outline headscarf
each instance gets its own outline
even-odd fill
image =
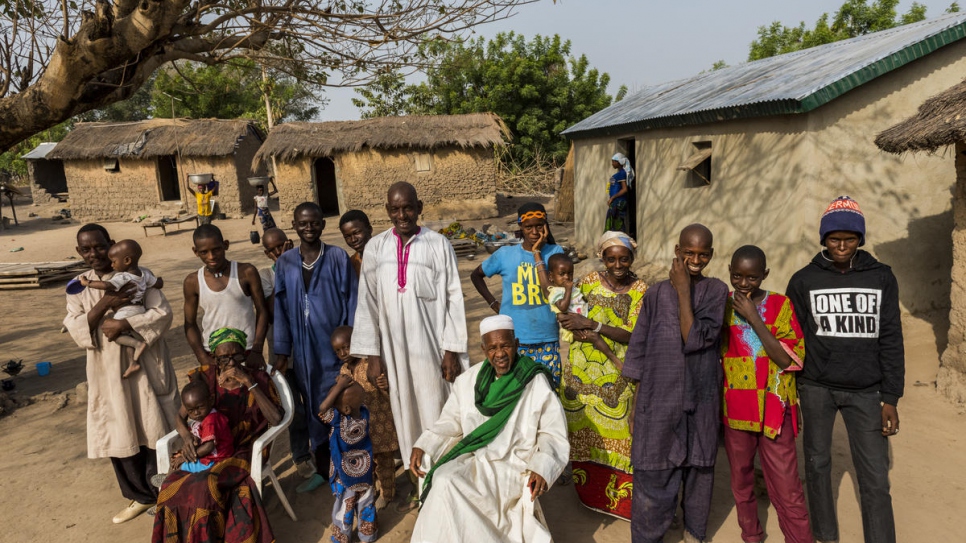
[[[626,173],[626,182],[628,189],[632,188],[632,184],[635,178],[635,173],[633,168],[630,163],[629,159],[622,153],[617,153],[612,157],[612,161],[617,161]]]
[[[555,240],[549,228],[549,224],[548,215],[543,205],[537,202],[529,202],[522,205],[518,208],[518,224],[522,224],[523,221],[533,219],[543,219],[547,224],[547,233],[546,244],[555,244]]]
[[[247,335],[244,331],[232,328],[221,328],[216,330],[210,335],[208,343],[209,349],[212,353],[220,345],[230,342],[234,342],[240,345],[243,351],[247,346]]]
[[[597,256],[601,258],[603,257],[603,252],[607,249],[614,246],[620,246],[625,247],[630,250],[632,255],[637,247],[637,243],[629,236],[625,233],[620,231],[607,231],[599,239]]]

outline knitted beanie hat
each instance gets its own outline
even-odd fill
[[[845,231],[858,233],[860,237],[859,246],[864,246],[866,229],[864,216],[857,202],[848,196],[840,196],[831,202],[823,214],[820,223],[820,243],[824,246],[826,237],[832,232]]]

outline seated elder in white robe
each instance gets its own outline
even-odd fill
[[[427,476],[423,488],[423,503],[412,536],[413,543],[476,541],[549,542],[551,537],[537,500],[561,474],[570,455],[564,411],[550,385],[547,369],[528,358],[518,356],[510,317],[499,315],[484,320],[480,325],[484,352],[489,359],[459,376],[438,420],[416,440],[410,464],[418,476]]]

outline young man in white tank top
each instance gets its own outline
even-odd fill
[[[187,342],[201,365],[216,363],[207,346],[207,339],[214,330],[226,327],[239,329],[248,334],[249,343],[246,347],[248,358],[246,365],[251,368],[260,368],[266,365],[262,353],[269,322],[265,306],[265,299],[258,270],[251,264],[229,261],[225,254],[229,244],[217,227],[209,224],[198,227],[193,234],[193,251],[204,264],[199,270],[188,275],[184,280],[185,316],[184,326]],[[200,328],[198,322],[198,308],[203,311]]]

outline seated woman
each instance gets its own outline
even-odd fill
[[[234,441],[234,456],[214,463],[208,471],[193,473],[178,470],[168,474],[163,483],[159,495],[152,539],[153,543],[199,543],[272,542],[274,537],[250,473],[250,459],[254,440],[270,426],[280,423],[282,418],[279,396],[264,370],[244,370],[246,334],[240,330],[221,328],[210,335],[209,344],[217,362],[214,366],[204,365],[188,374],[189,380],[200,380],[208,386],[216,409],[227,417]],[[188,461],[193,461],[195,454],[193,437],[186,421],[187,414],[183,407],[177,421],[178,430],[184,442],[182,452]]]
[[[586,317],[570,313],[557,315],[563,327],[573,332],[575,340],[569,348],[569,364],[564,371],[562,403],[567,417],[573,476],[579,499],[588,508],[624,519],[630,519],[632,482],[630,418],[635,387],[620,375],[628,343],[642,306],[646,285],[631,272],[636,243],[623,232],[607,232],[598,241],[598,255],[607,270],[603,272],[591,272],[576,284],[589,307]]]

